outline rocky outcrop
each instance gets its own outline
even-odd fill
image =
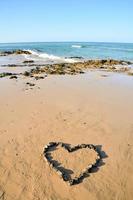
[[[4,72],[0,74],[0,78],[2,78],[8,76],[12,76],[16,75],[16,74],[5,72]]]
[[[49,64],[43,65],[39,65],[35,64],[33,60],[30,60],[24,61],[24,64],[26,64],[29,66],[38,66],[35,68],[30,69],[32,70],[26,71],[22,74],[20,75],[23,75],[27,77],[31,77],[37,79],[35,80],[43,79],[47,75],[51,74],[52,75],[66,75],[64,74],[73,75],[85,73],[88,69],[94,69],[110,71],[115,72],[121,72],[129,74],[127,75],[132,75],[132,73],[130,67],[127,65],[133,64],[133,63],[126,61],[113,60],[109,59],[111,60],[90,60],[82,62],[70,63]],[[1,75],[0,73],[0,78],[7,76],[14,75],[10,73],[2,73]],[[17,65],[8,65],[6,66],[11,67],[17,67]],[[18,65],[21,67],[26,65]],[[20,53],[23,51],[19,52]],[[25,52],[24,50],[23,52]]]
[[[85,70],[90,69],[102,69],[112,71],[121,71],[119,72],[127,71],[128,69],[128,67],[123,67],[121,66],[132,64],[129,62],[122,61],[116,60],[90,60],[83,62],[71,63],[67,63],[55,64],[47,65],[40,67],[36,67],[35,69],[31,69],[31,71],[29,72],[32,76],[36,74],[46,73],[47,74],[57,74],[62,75],[67,74],[71,75],[80,74],[85,72]],[[119,65],[122,67],[118,68],[118,66]]]
[[[25,50],[13,50],[11,51],[5,51],[0,53],[0,56],[6,56],[10,55],[15,54],[15,55],[26,54],[30,55],[31,53],[29,51]]]

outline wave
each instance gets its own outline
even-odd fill
[[[80,45],[72,45],[72,48],[82,48],[82,46]]]
[[[62,62],[73,63],[78,61],[74,58],[64,57],[57,56],[52,54],[50,54],[43,52],[35,50],[28,50],[30,49],[26,50],[32,54],[30,55],[24,55],[25,59],[27,59],[27,60],[32,58],[33,59],[37,61],[37,60],[40,61],[38,60],[45,62]]]
[[[72,45],[72,48],[87,48],[91,46],[88,45]]]

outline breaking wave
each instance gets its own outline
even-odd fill
[[[72,63],[77,62],[77,60],[73,58],[68,58],[57,56],[50,54],[45,53],[40,51],[34,50],[26,50],[32,54],[30,55],[24,55],[26,59],[31,59],[31,58],[35,60],[40,60],[46,62],[63,62]]]

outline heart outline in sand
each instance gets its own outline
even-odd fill
[[[95,145],[91,144],[82,144],[75,146],[72,147],[71,145],[65,143],[59,142],[50,142],[49,144],[44,147],[44,152],[43,152],[45,160],[49,164],[51,168],[55,170],[60,177],[65,181],[69,183],[70,187],[71,185],[75,185],[81,183],[84,178],[88,177],[91,172],[92,174],[92,172],[95,168],[99,167],[99,164],[103,157],[102,156],[100,151]],[[87,148],[94,150],[97,154],[97,157],[95,161],[96,162],[91,165],[88,165],[84,171],[77,177],[73,178],[73,179],[69,177],[67,173],[66,173],[62,170],[61,169],[58,165],[58,161],[53,160],[51,156],[51,151],[53,151],[52,148],[56,148],[57,147],[60,146],[66,150],[70,153],[71,153],[80,149]]]

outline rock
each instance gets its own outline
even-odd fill
[[[9,55],[13,53],[13,51],[3,51],[2,53],[1,51],[1,56],[4,56]]]
[[[60,146],[65,148],[67,146],[65,144],[61,143],[60,142]]]
[[[48,148],[52,146],[51,145],[50,142],[47,146]]]
[[[57,173],[61,178],[63,177],[62,174],[63,173],[58,170]]]
[[[111,70],[109,71],[115,70],[115,65],[123,65],[123,61],[111,60],[88,60],[88,61],[72,63],[71,64],[69,63],[53,64],[49,65],[49,64],[39,68],[40,67],[36,67],[36,69],[32,69],[31,72],[31,73],[35,75],[36,74],[40,74],[45,72],[47,74],[57,74],[61,75],[65,74],[76,75],[74,74],[84,73],[84,71],[83,70],[91,68],[102,69],[106,69]],[[126,71],[129,69],[125,69]],[[125,63],[128,64],[128,63],[129,62]]]
[[[31,52],[24,50],[15,50],[11,51],[7,51],[1,52],[1,56],[5,56],[14,54],[18,55],[22,54],[26,54],[31,55]]]
[[[76,179],[77,180],[73,179],[69,181],[70,186],[74,185],[79,183],[80,182]]]
[[[49,157],[49,153],[47,151],[45,154],[46,159],[47,158]]]
[[[74,151],[78,150],[80,147],[78,146],[73,147],[71,150]]]
[[[52,168],[54,168],[55,167],[54,163],[50,162],[51,169]]]
[[[69,57],[65,57],[65,59],[84,59],[84,57],[80,56],[71,56]]]
[[[14,54],[26,54],[30,55],[32,54],[28,51],[24,50],[18,50],[11,52]]]
[[[65,145],[63,146],[64,148],[65,149],[70,152],[71,152],[71,149],[69,148]]]
[[[64,173],[63,172],[62,177],[64,181],[68,181],[69,180],[68,176]]]
[[[86,144],[81,144],[81,148],[86,148]]]
[[[57,172],[58,170],[54,165],[53,169]]]
[[[18,77],[14,75],[13,75],[9,78],[12,79],[17,79]]]
[[[33,83],[27,82],[26,84],[32,87],[36,85]]]
[[[93,168],[97,167],[97,163],[91,165],[93,166],[89,169],[91,170]]]
[[[51,142],[48,144],[52,147],[58,144],[55,142]]]
[[[47,148],[44,148],[44,154],[45,156],[47,152]]]
[[[43,148],[48,149],[48,145],[44,145],[46,146]]]
[[[30,72],[26,71],[25,71],[23,75],[26,76],[30,76]]]
[[[35,76],[36,81],[37,80],[46,78],[43,76]]]
[[[92,165],[90,165],[85,169],[88,170],[92,168]]]
[[[18,67],[18,65],[14,64],[9,64],[6,66],[13,68],[14,67]]]
[[[90,144],[85,146],[88,147],[86,148],[93,149],[93,146]]]
[[[34,60],[26,60],[22,62],[25,64],[34,63]]]
[[[0,74],[0,78],[7,77],[5,76],[10,76],[14,75],[14,74],[6,72]]]

